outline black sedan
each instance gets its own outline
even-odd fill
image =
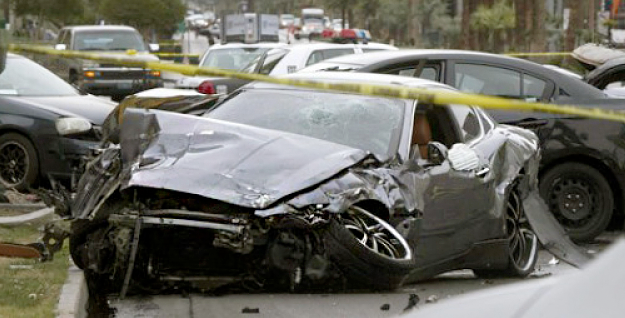
[[[555,216],[567,230],[571,238],[577,241],[590,241],[607,228],[614,214],[623,215],[625,211],[625,154],[625,125],[618,122],[539,113],[488,111],[500,123],[513,124],[534,130],[539,137],[543,155],[540,172],[540,192]],[[596,106],[612,109],[625,107],[625,100],[608,99],[602,91],[578,79],[526,60],[479,52],[446,50],[408,50],[371,53],[334,58],[306,68],[300,72],[313,72],[321,70],[350,71],[392,74],[429,79],[445,83],[466,92],[537,101]],[[598,78],[593,77],[593,83],[603,83]]]
[[[23,190],[36,185],[41,181],[47,182],[50,177],[62,180],[70,180],[73,173],[79,169],[82,158],[88,154],[89,148],[97,146],[99,127],[114,107],[114,103],[92,96],[83,94],[46,69],[25,57],[9,54],[6,63],[6,68],[0,75],[0,182],[4,186]]]
[[[152,292],[181,287],[207,291],[228,286],[241,290],[275,288],[297,289],[339,282],[386,289],[458,268],[471,268],[479,275],[525,276],[533,271],[538,251],[538,240],[568,259],[585,260],[560,233],[564,233],[537,194],[538,139],[531,131],[511,126],[499,126],[479,108],[454,105],[440,107],[418,101],[316,91],[254,82],[233,94],[204,117],[161,111],[128,109],[120,116],[114,113],[103,127],[104,147],[80,179],[78,192],[66,211],[57,211],[73,221],[69,247],[76,264],[83,268],[94,293]],[[440,89],[451,89],[436,82],[391,76],[331,73],[293,74],[291,78],[330,81],[350,81]]]

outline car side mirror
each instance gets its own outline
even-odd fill
[[[55,50],[67,50],[67,48],[66,44],[57,44],[54,46]]]
[[[428,157],[428,161],[433,165],[439,165],[443,163],[447,159],[448,155],[448,148],[440,142],[429,142],[427,146]]]
[[[156,43],[152,43],[148,44],[148,45],[150,52],[158,52],[160,49],[160,45]]]

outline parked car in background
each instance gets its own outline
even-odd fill
[[[390,50],[397,50],[397,48],[389,45],[376,43],[364,44],[342,44],[320,43],[310,43],[306,44],[296,44],[288,46],[283,46],[267,51],[262,54],[258,55],[247,64],[245,68],[241,69],[242,72],[269,75],[280,75],[294,73],[307,66],[315,64],[326,59],[343,55],[358,54],[375,51]],[[195,77],[185,80],[183,85],[179,84],[175,86],[178,88],[196,88],[205,93],[214,94],[214,93],[225,94],[229,93],[250,82],[246,80],[226,78]]]
[[[50,177],[63,181],[70,181],[73,174],[80,172],[82,160],[89,154],[90,149],[97,146],[100,135],[100,126],[106,117],[114,108],[114,104],[101,98],[81,93],[57,76],[38,64],[22,56],[9,54],[7,60],[5,69],[0,75],[0,182],[2,186],[25,190],[40,183],[45,184]]]
[[[251,62],[261,56],[266,52],[272,49],[287,46],[283,43],[271,42],[252,43],[254,44],[238,43],[216,44],[208,49],[201,58],[199,64],[200,67],[208,67],[229,70],[241,70],[248,66]],[[175,83],[175,88],[192,89],[198,88],[201,82],[209,78],[202,76],[184,76]]]
[[[621,141],[624,137],[625,125],[619,122],[541,113],[498,111],[490,110],[490,114],[500,123],[512,124],[534,130],[540,139],[543,157],[540,172],[540,192],[555,216],[567,230],[571,238],[577,241],[590,241],[607,228],[615,212],[621,216],[625,211],[625,143]],[[526,60],[499,55],[467,51],[441,50],[401,50],[339,57],[316,64],[300,72],[312,72],[324,70],[382,73],[424,78],[445,83],[465,92],[536,101],[599,107],[610,109],[625,109],[625,100],[608,99],[605,93],[575,77]]]
[[[160,71],[132,67],[128,67],[92,61],[59,57],[50,57],[41,63],[70,83],[75,85],[83,91],[96,95],[112,96],[116,100],[120,100],[125,96],[144,90],[164,86]],[[139,32],[132,27],[124,26],[100,25],[72,26],[63,28],[60,32],[55,49],[60,50],[73,50],[99,54],[121,53],[130,52],[129,58],[147,61],[158,61],[157,57],[149,53],[148,47]],[[156,45],[150,44],[156,50]]]
[[[529,130],[494,123],[482,109],[460,105],[434,106],[425,101],[396,99],[314,90],[264,83],[253,83],[239,90],[202,117],[160,111],[129,110],[111,116],[106,125],[104,148],[82,177],[71,210],[59,210],[73,224],[69,250],[76,264],[85,271],[89,286],[104,294],[130,291],[175,291],[178,286],[207,291],[246,287],[274,290],[290,290],[344,283],[387,290],[457,268],[471,268],[479,275],[501,275],[524,277],[531,273],[537,260],[539,241],[561,229],[540,201],[536,183],[539,154],[537,137]],[[315,74],[291,74],[285,78],[314,81],[353,82],[450,90],[447,85],[414,78],[365,74],[319,73]],[[135,259],[131,284],[122,286],[130,259]],[[569,253],[567,249],[547,239],[544,246]],[[533,225],[542,216],[551,217],[552,221]],[[141,236],[140,242],[130,249],[131,238]]]

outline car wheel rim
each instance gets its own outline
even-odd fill
[[[506,215],[507,238],[509,243],[509,259],[518,270],[527,271],[534,263],[534,259],[537,255],[538,241],[537,237],[531,228],[529,223],[524,213],[522,202],[517,193],[513,192],[510,199],[507,204]]]
[[[8,142],[0,146],[0,177],[7,186],[15,186],[24,180],[29,167],[29,159],[27,151],[21,144],[14,142]]]
[[[412,258],[411,250],[406,240],[391,226],[388,223],[367,211],[358,207],[350,207],[342,217],[343,225],[358,241],[361,244],[370,250],[382,256],[393,259],[399,259],[408,260]]]
[[[569,177],[558,180],[552,187],[548,201],[550,209],[554,212],[556,219],[567,228],[580,228],[588,225],[591,220],[600,213],[603,208],[600,200],[596,186],[592,183],[580,178]]]

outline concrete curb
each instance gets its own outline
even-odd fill
[[[41,209],[46,208],[46,205],[42,203],[30,203],[20,204],[4,203],[0,203],[0,209],[7,209],[25,211],[32,211]]]
[[[56,318],[87,318],[87,312],[86,308],[88,300],[88,291],[83,271],[76,267],[70,259],[70,266],[68,270],[68,277],[62,288],[56,311]]]
[[[27,222],[31,222],[42,218],[50,216],[54,214],[54,208],[44,208],[25,214],[21,215],[4,217],[0,217],[0,225],[9,226],[14,226],[22,224]]]

